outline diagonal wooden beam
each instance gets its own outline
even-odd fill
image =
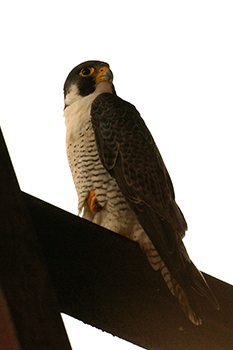
[[[185,316],[178,303],[168,290],[160,274],[152,270],[137,244],[121,236],[53,206],[25,193],[24,198],[33,219],[44,254],[54,287],[58,294],[61,311],[99,328],[129,341],[150,350],[204,350],[208,349],[215,350],[233,349],[233,286],[223,282],[204,273],[220,304],[221,309],[217,311],[203,298],[199,298],[200,305],[203,311],[203,325],[198,327],[193,325]]]
[[[1,306],[1,310],[5,316],[10,316],[4,318],[6,329],[12,330],[7,339],[0,338],[0,348],[4,350],[5,344],[8,338],[8,344],[6,349],[11,349],[13,336],[15,333],[17,346],[21,349],[26,350],[40,350],[44,349],[57,350],[71,349],[59,312],[59,307],[57,302],[57,298],[53,289],[36,233],[30,214],[24,202],[22,194],[19,188],[3,137],[0,131],[0,193],[1,197],[0,210],[0,280],[2,291]]]
[[[216,312],[203,298],[198,299],[203,310],[204,321],[202,326],[196,327],[185,317],[178,304],[171,295],[159,273],[153,271],[136,243],[64,211],[27,194],[20,192],[8,158],[7,162],[1,148],[1,181],[0,188],[2,197],[0,225],[5,228],[0,237],[0,267],[0,275],[3,289],[19,342],[23,349],[70,349],[60,321],[57,317],[57,311],[64,312],[83,321],[148,349],[155,350],[203,350],[210,349],[214,350],[233,349],[233,286],[205,274],[207,280],[219,301],[221,309]],[[58,298],[58,307],[53,290],[55,290]]]

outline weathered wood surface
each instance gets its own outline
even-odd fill
[[[1,198],[0,205],[0,281],[2,292],[1,306],[2,318],[1,328],[9,332],[9,337],[0,337],[0,349],[9,350],[14,346],[24,350],[40,350],[44,349],[55,350],[67,350],[71,349],[68,339],[59,311],[59,307],[56,294],[50,280],[50,278],[43,255],[31,217],[23,198],[23,195],[19,188],[14,172],[1,132],[0,133],[0,194]]]

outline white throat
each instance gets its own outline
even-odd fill
[[[81,96],[76,85],[72,85],[69,92],[66,96],[65,101],[66,107],[64,111],[65,123],[67,131],[66,137],[66,141],[69,142],[76,136],[76,133],[79,133],[89,120],[90,118],[90,112],[92,103],[96,97],[100,94],[105,92],[112,93],[111,85],[107,82],[100,82],[96,87],[95,91],[87,96]]]

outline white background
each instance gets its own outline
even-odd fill
[[[83,61],[93,59],[109,62],[114,75],[114,82],[118,95],[136,105],[152,133],[164,159],[174,184],[177,201],[187,220],[189,227],[185,243],[192,259],[201,270],[232,284],[232,215],[233,173],[232,164],[233,142],[232,138],[233,92],[233,1],[153,1],[134,2],[120,0],[114,3],[107,1],[23,1],[9,0],[2,4],[0,10],[1,55],[0,60],[1,125],[18,178],[22,190],[73,213],[77,213],[77,200],[65,153],[65,131],[63,115],[63,84],[70,70]],[[133,349],[135,346],[84,325],[80,322],[64,316],[65,323],[74,349],[90,349],[99,345],[103,349]]]

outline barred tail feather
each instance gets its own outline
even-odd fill
[[[212,292],[205,279],[201,272],[196,267],[192,262],[191,260],[190,262],[187,266],[187,268],[191,281],[192,288],[201,295],[206,297],[212,304],[215,308],[215,309],[219,310],[220,308],[219,304],[216,298]]]
[[[193,324],[197,325],[197,326],[202,324],[202,320],[200,316],[200,310],[197,303],[194,295],[187,297],[186,293],[183,290],[177,282],[172,278],[173,287],[175,291],[175,296],[178,298],[180,306],[186,315],[190,320]]]
[[[166,282],[167,286],[172,294],[177,298],[182,309],[186,315],[190,320],[190,321],[196,325],[201,325],[202,323],[201,317],[199,315],[200,311],[195,300],[195,296],[192,296],[192,297],[188,299],[185,292],[183,290],[173,277],[171,275],[168,269],[161,260],[162,265],[163,265],[160,271],[165,282]],[[191,304],[189,299],[191,299],[192,303]]]
[[[193,324],[198,325],[202,325],[202,320],[200,316],[201,312],[197,303],[195,295],[194,290],[200,294],[206,296],[214,305],[217,310],[219,307],[218,303],[215,297],[211,291],[208,285],[200,271],[199,271],[191,261],[187,263],[187,277],[191,282],[191,286],[184,291],[181,287],[173,277],[168,269],[165,265],[158,253],[154,247],[151,241],[145,243],[144,240],[144,244],[140,244],[142,248],[145,252],[149,262],[153,269],[157,271],[160,270],[163,278],[172,294],[177,298],[181,307],[183,311]]]

